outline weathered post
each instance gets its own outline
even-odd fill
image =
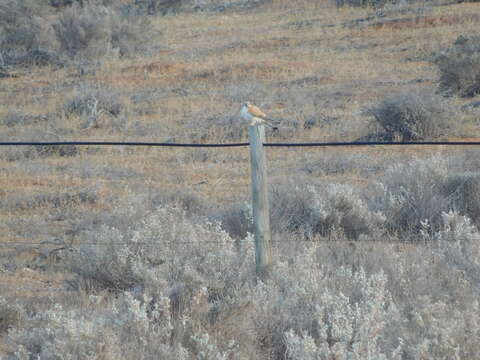
[[[265,140],[265,129],[263,124],[248,127],[249,128],[251,171],[252,202],[253,214],[255,245],[256,271],[257,278],[265,280],[268,275],[268,267],[270,260],[270,252],[269,245],[271,237],[270,230],[269,208],[268,197],[267,179],[266,158],[263,144]]]

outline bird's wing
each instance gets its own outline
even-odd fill
[[[266,116],[258,107],[254,105],[250,105],[248,108],[249,113],[254,116],[260,118],[265,118]]]

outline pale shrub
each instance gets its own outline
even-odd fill
[[[394,352],[390,349],[383,349],[383,341],[380,335],[386,327],[393,326],[399,315],[387,289],[387,278],[382,271],[368,276],[361,268],[358,272],[344,267],[336,268],[320,265],[320,259],[316,259],[318,247],[313,245],[304,249],[306,254],[295,262],[293,260],[279,261],[272,272],[272,281],[257,288],[255,298],[255,309],[254,320],[257,334],[276,356],[283,358],[283,354],[288,353],[290,357],[295,359],[312,358],[362,358],[369,357],[380,358],[384,352],[390,355]]]
[[[390,166],[377,184],[371,189],[369,199],[369,206],[373,209],[382,213],[386,216],[386,226],[393,233],[401,234],[405,238],[411,236],[418,237],[421,231],[427,231],[431,234],[440,230],[443,224],[442,213],[455,210],[462,214],[476,220],[479,212],[477,188],[479,188],[479,174],[469,172],[459,173],[459,169],[463,167],[462,159],[455,156],[450,157],[434,156],[426,159],[414,159],[407,163],[398,163]],[[426,220],[428,224],[428,229],[424,228],[422,224]]]
[[[147,50],[147,44],[153,34],[150,26],[145,18],[122,15],[116,8],[87,3],[82,7],[75,3],[70,7],[65,9],[54,24],[52,25],[62,53],[71,58],[92,59],[97,59],[109,53],[116,53],[121,56],[131,55]]]
[[[0,297],[0,334],[7,332],[11,328],[17,326],[22,319],[23,315],[22,309],[18,304],[14,303],[8,301],[2,297]]]
[[[188,359],[188,352],[178,343],[171,344],[173,328],[171,321],[168,296],[164,292],[159,294],[155,304],[151,304],[148,299],[136,300],[132,295],[125,293],[110,302],[108,307],[104,307],[98,303],[101,299],[95,296],[91,297],[89,302],[85,308],[69,310],[57,305],[50,310],[30,316],[23,329],[9,332],[8,342],[16,349],[14,358],[19,359],[30,358],[53,359],[147,359],[153,356],[164,359]]]
[[[252,284],[253,256],[251,236],[234,242],[217,224],[197,223],[182,210],[169,206],[164,206],[147,215],[137,224],[126,229],[105,228],[97,236],[98,248],[82,247],[72,257],[70,267],[83,279],[93,279],[95,274],[110,279],[110,285],[67,294],[58,306],[25,304],[20,320],[12,323],[8,339],[12,358],[69,358],[73,353],[81,358],[104,359],[196,358],[203,359],[358,359],[475,358],[480,350],[480,318],[478,296],[480,288],[480,235],[468,218],[453,212],[441,212],[437,231],[431,228],[428,221],[420,221],[419,233],[425,243],[345,242],[292,241],[292,234],[278,234],[272,250],[271,277],[264,283]],[[110,243],[111,247],[99,246]]]
[[[397,348],[387,355],[381,350],[382,334],[386,325],[391,323],[400,316],[394,305],[390,301],[386,285],[387,279],[383,273],[376,274],[368,278],[363,271],[353,273],[340,268],[339,275],[348,277],[349,281],[356,282],[360,288],[360,302],[352,302],[352,298],[345,295],[341,292],[332,295],[328,290],[320,296],[320,303],[316,307],[316,320],[318,328],[316,331],[318,338],[314,338],[304,331],[300,336],[291,330],[285,334],[285,340],[288,352],[292,359],[362,359],[366,358],[387,359],[400,358],[401,344],[400,340]]]
[[[402,326],[408,325],[403,329],[405,343],[405,353],[414,358],[425,358],[448,359],[457,358],[465,359],[473,357],[479,351],[478,346],[480,339],[480,326],[479,305],[477,297],[479,289],[479,272],[480,235],[469,219],[454,212],[441,213],[442,220],[441,229],[430,236],[429,241],[433,243],[430,254],[422,260],[418,258],[413,259],[417,268],[416,275],[405,273],[404,285],[407,281],[411,284],[409,292],[417,294],[409,302],[403,304],[405,316],[410,320]],[[415,284],[419,278],[423,278],[422,288],[416,288]],[[409,266],[407,259],[402,259],[403,267]],[[427,272],[426,276],[420,272]]]
[[[302,233],[308,236],[316,235],[329,236],[338,232],[343,233],[349,238],[357,240],[363,235],[370,234],[381,226],[385,219],[380,212],[371,211],[356,189],[349,185],[343,184],[328,184],[321,187],[311,186],[305,189],[280,187],[272,191],[272,203],[276,204],[272,209],[272,227],[274,231],[280,233],[284,231]]]
[[[205,288],[210,292],[209,297],[226,291],[226,286],[235,284],[249,269],[253,255],[252,241],[245,241],[240,248],[234,241],[218,224],[208,223],[194,223],[192,219],[188,218],[184,210],[166,206],[156,210],[128,232],[122,233],[113,228],[103,228],[98,237],[98,246],[81,248],[80,252],[72,256],[70,262],[71,269],[81,278],[96,282],[100,288],[123,290],[139,287],[144,288],[155,285],[153,279],[160,278],[166,280],[171,288],[183,288],[182,293],[195,293]]]
[[[386,216],[386,225],[393,232],[418,234],[421,228],[421,222],[428,218],[432,231],[437,231],[441,223],[441,213],[448,210],[450,205],[450,199],[442,194],[444,182],[449,174],[448,162],[440,157],[433,157],[426,160],[422,159],[415,159],[411,162],[394,164],[387,169],[371,200],[376,204],[374,206]]]
[[[231,359],[236,345],[231,339],[209,336],[207,329],[223,318],[218,311],[228,312],[242,302],[239,293],[247,294],[253,267],[252,239],[248,238],[242,243],[236,243],[216,224],[205,223],[199,224],[187,217],[184,210],[166,206],[156,210],[125,232],[105,226],[97,236],[98,247],[86,246],[71,254],[67,267],[77,275],[76,284],[81,293],[89,294],[89,304],[74,304],[73,309],[60,306],[45,312],[32,313],[24,323],[24,327],[11,332],[8,339],[12,349],[17,349],[17,358],[38,356],[43,359],[70,358],[71,354],[76,354],[73,358],[112,359],[148,359],[152,358],[173,359],[191,359],[193,353],[199,359]]]
[[[480,58],[479,54],[480,44],[480,36],[472,36],[468,37],[461,35],[457,39],[453,44],[435,59],[435,62],[438,66],[440,75],[439,84],[439,90],[445,94],[450,96],[456,94],[461,97],[473,97],[480,93]]]
[[[441,96],[422,91],[409,89],[400,94],[388,97],[382,100],[382,102],[368,111],[375,120],[377,125],[381,128],[380,138],[389,141],[399,140],[403,141],[433,139],[441,135],[445,134],[452,113]]]
[[[49,28],[49,24],[40,16],[45,15],[44,7],[40,1],[28,0],[1,0],[0,5],[0,67],[4,65],[15,65],[19,64],[40,65],[59,63],[56,55],[47,51],[55,42],[55,38]]]

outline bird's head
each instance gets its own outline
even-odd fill
[[[249,102],[245,102],[242,106],[242,108],[247,108],[251,106],[251,103]]]

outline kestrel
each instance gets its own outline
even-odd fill
[[[274,129],[275,130],[279,128],[273,124],[273,120],[268,118],[266,114],[261,111],[257,106],[253,105],[248,102],[243,104],[241,110],[241,114],[242,118],[248,122],[250,126],[254,126],[260,124],[264,124]]]

